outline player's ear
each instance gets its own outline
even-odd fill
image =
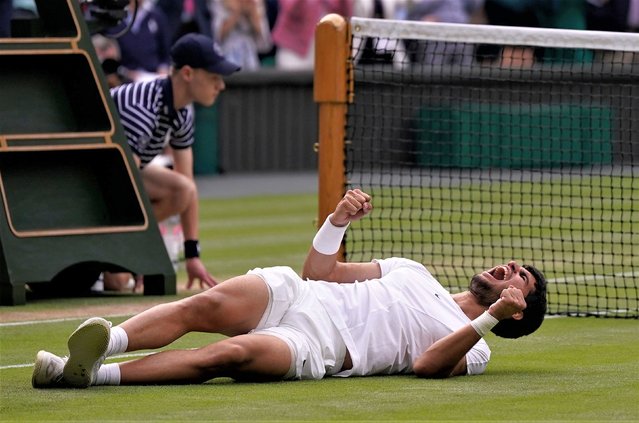
[[[524,315],[523,312],[520,311],[512,315],[512,318],[515,320],[519,320],[523,319]]]

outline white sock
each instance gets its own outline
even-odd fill
[[[103,364],[99,369],[94,382],[92,383],[95,385],[120,385],[120,369],[118,363]]]
[[[116,326],[111,329],[109,342],[106,353],[107,357],[118,354],[126,352],[128,344],[128,336],[124,330],[120,326]]]

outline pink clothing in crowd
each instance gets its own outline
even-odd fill
[[[352,0],[279,0],[279,6],[278,17],[272,32],[272,38],[275,44],[279,47],[283,47],[293,51],[301,56],[305,56],[308,52],[312,43],[316,26],[323,16],[329,13],[336,13],[346,17],[350,17],[352,13]]]

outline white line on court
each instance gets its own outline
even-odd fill
[[[108,358],[113,359],[130,358],[137,357],[141,357],[154,354],[156,352],[142,352],[138,353],[120,354]],[[24,364],[19,364],[0,366],[0,371],[3,370],[21,368],[33,367],[34,363],[28,363]]]
[[[68,318],[48,319],[27,321],[11,322],[0,323],[0,327],[7,327],[27,325],[41,324],[52,323],[56,323],[68,321],[83,321],[87,319],[87,317],[70,317]],[[104,316],[105,319],[124,317],[128,317],[132,314],[122,314],[120,315],[112,315]]]
[[[12,322],[0,323],[0,327],[11,327],[16,326],[29,325],[64,322],[69,321],[82,321],[86,320],[86,317],[72,317],[68,318],[48,319],[17,322]],[[19,364],[0,366],[0,371],[9,369],[33,367],[34,363],[27,363],[25,364]],[[146,352],[144,353],[134,353],[117,355],[110,358],[118,358],[139,357],[153,354],[153,352]],[[111,319],[109,318],[127,317],[131,314],[121,314],[119,315],[115,315],[105,316],[105,318]]]

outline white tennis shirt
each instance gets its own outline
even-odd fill
[[[439,339],[470,323],[469,319],[449,294],[423,265],[411,260],[400,258],[377,260],[381,268],[382,278],[349,284],[322,282],[309,284],[343,337],[353,363],[352,369],[341,372],[334,376],[359,376],[379,374],[413,373],[412,362]],[[479,374],[484,371],[490,358],[490,350],[485,341],[481,338],[466,355],[468,374]]]

